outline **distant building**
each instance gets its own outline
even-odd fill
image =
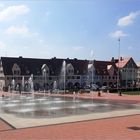
[[[137,73],[137,84],[139,88],[140,86],[140,62],[137,62],[137,68],[138,66]]]
[[[2,62],[0,58],[0,92],[2,90],[5,84],[4,74],[3,69]]]
[[[138,68],[132,57],[126,58],[124,58],[120,57],[119,61],[117,60],[118,61],[114,60],[116,61],[116,65],[119,69],[120,75],[120,80],[121,84],[120,82],[121,86],[122,86],[126,88],[129,87],[134,87],[136,86],[137,78],[137,72]]]
[[[100,86],[103,86],[116,87],[117,83],[117,68],[115,64],[115,62],[109,61],[99,61],[95,60],[92,62],[89,61],[89,64],[90,66],[93,62],[93,80],[94,78],[93,83],[94,83]],[[90,68],[88,74],[89,72],[90,82],[91,83],[92,83],[92,79],[91,81],[92,75],[92,68]]]
[[[69,59],[70,58],[64,59],[53,58],[51,59],[43,59],[27,58],[19,57],[15,58],[11,57],[1,57],[0,64],[0,68],[1,72],[0,79],[1,87],[3,87],[6,89],[10,86],[13,79],[14,79],[16,85],[14,86],[18,87],[21,86],[23,79],[24,79],[25,88],[28,83],[28,82],[31,75],[33,76],[34,89],[36,90],[53,89],[54,83],[56,88],[63,89],[65,83],[65,88],[68,89],[79,88],[83,88],[87,85],[96,84],[100,86],[105,85],[105,86],[116,87],[117,83],[117,78],[118,76],[116,64],[114,61],[103,61],[91,60],[93,61],[87,60]],[[64,80],[65,77],[65,82]]]

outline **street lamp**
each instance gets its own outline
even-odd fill
[[[117,83],[117,87],[118,93],[121,97],[121,91],[120,87],[121,87],[120,74],[120,60],[121,62],[120,57],[120,36],[118,39],[118,70]]]
[[[133,74],[134,69],[133,62],[132,65],[132,69],[131,67],[132,74],[131,72],[132,78],[131,83],[132,87],[132,91],[133,91],[134,83],[134,74],[133,76],[134,72]]]

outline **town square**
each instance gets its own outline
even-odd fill
[[[16,1],[2,0],[0,3],[0,91],[0,140],[93,140],[139,140],[140,124],[139,120],[140,116],[140,48],[139,33],[140,13],[139,0],[105,0],[74,0],[57,0],[38,0]]]

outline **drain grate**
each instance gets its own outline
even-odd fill
[[[136,126],[131,126],[133,127],[128,127],[128,129],[136,130],[140,130],[140,127]]]

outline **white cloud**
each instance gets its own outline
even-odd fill
[[[133,23],[135,18],[139,15],[140,15],[140,11],[136,11],[138,12],[132,12],[127,16],[123,17],[119,19],[117,25],[120,26],[127,26]]]
[[[28,13],[29,9],[26,5],[19,5],[17,6],[10,6],[2,10],[0,10],[0,21],[5,21],[15,19],[17,16],[24,15],[27,13]]]
[[[27,27],[23,25],[24,26],[18,27],[14,26],[10,26],[9,28],[5,30],[5,34],[10,35],[16,34],[20,35],[24,35],[29,34],[29,31]]]
[[[129,35],[125,33],[121,30],[118,30],[114,32],[109,34],[110,36],[110,37],[114,38],[118,38],[127,36]]]
[[[3,48],[5,48],[6,47],[5,42],[4,44],[1,40],[0,42],[0,49]]]
[[[37,33],[31,33],[28,28],[27,26],[23,25],[21,26],[11,26],[7,29],[5,30],[5,34],[10,35],[19,35],[25,37],[26,36],[27,37],[37,35]]]
[[[3,8],[4,6],[5,5],[1,3],[0,6],[0,8]]]

